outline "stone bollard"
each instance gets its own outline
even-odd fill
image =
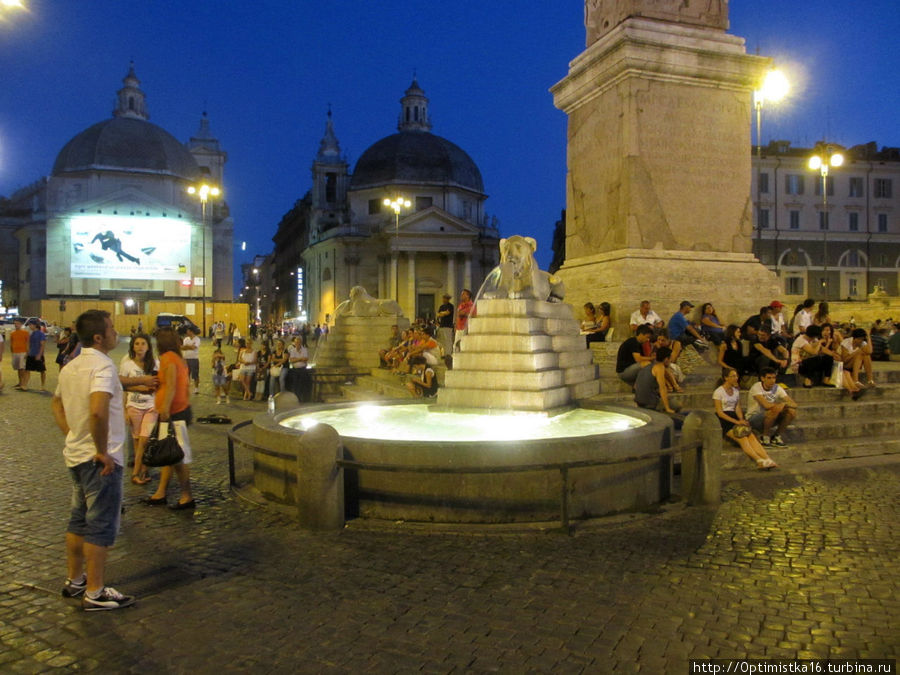
[[[300,526],[305,529],[321,531],[326,530],[341,530],[344,526],[344,470],[335,463],[342,455],[342,448],[340,436],[334,428],[325,424],[318,424],[303,433],[300,439],[297,457],[297,483],[296,500]]]
[[[300,405],[299,400],[295,394],[289,391],[283,391],[275,395],[274,399],[276,412],[279,412],[296,408]]]
[[[682,494],[689,505],[716,504],[720,503],[721,475],[722,432],[717,416],[709,411],[693,411],[687,417],[683,425],[681,438],[683,444],[702,443],[702,451],[690,450],[682,452],[681,457]]]

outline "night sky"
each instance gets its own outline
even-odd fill
[[[538,238],[541,266],[549,262],[552,227],[564,206],[566,115],[554,108],[548,89],[567,74],[568,62],[584,49],[583,0],[459,0],[443,2],[357,0],[224,2],[169,0],[25,0],[27,11],[0,10],[0,195],[7,195],[49,173],[58,152],[73,135],[111,115],[115,95],[132,59],[146,95],[151,121],[185,142],[196,131],[202,111],[208,111],[212,130],[229,154],[224,190],[235,221],[235,238],[248,240],[247,253],[236,252],[236,264],[270,251],[277,222],[310,187],[310,167],[324,129],[328,105],[333,111],[335,130],[351,167],[369,145],[395,131],[400,99],[415,73],[429,100],[434,132],[463,147],[481,168],[488,197],[486,211],[499,218],[502,235],[527,234]],[[789,2],[782,0],[731,0],[731,33],[745,37],[748,52],[771,56],[788,71],[794,87],[789,101],[763,111],[763,142],[776,138],[807,147],[821,138],[850,146],[875,140],[881,146],[899,146],[900,68],[896,38],[900,31],[900,12],[896,0]]]

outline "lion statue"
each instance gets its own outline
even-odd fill
[[[389,299],[378,299],[370,296],[363,286],[355,286],[351,289],[349,299],[339,304],[335,311],[335,318],[342,316],[370,317],[381,316],[402,316],[402,309],[396,301]]]
[[[534,257],[537,246],[536,239],[514,235],[500,240],[500,264],[485,283],[486,288],[483,297],[493,299],[535,299],[559,303],[564,298],[565,290],[561,279],[539,269]]]

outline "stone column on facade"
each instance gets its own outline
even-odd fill
[[[407,251],[408,258],[407,269],[407,284],[406,295],[408,312],[404,313],[413,320],[416,316],[416,251]]]
[[[472,289],[472,268],[471,253],[466,253],[464,256],[464,264],[463,287],[471,290],[473,295],[477,292],[477,289]]]
[[[386,298],[385,291],[386,260],[384,256],[378,256],[377,260],[378,278],[378,298]]]
[[[446,272],[445,292],[451,296],[454,300],[457,296],[456,285],[456,253],[447,253],[446,256],[447,261]]]
[[[390,287],[385,297],[393,298],[399,302],[398,281],[398,252],[392,252],[390,256]]]

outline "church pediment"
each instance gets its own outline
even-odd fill
[[[453,235],[477,236],[479,231],[477,227],[435,206],[431,206],[400,220],[400,232],[405,235],[420,234],[442,235],[446,236]]]

